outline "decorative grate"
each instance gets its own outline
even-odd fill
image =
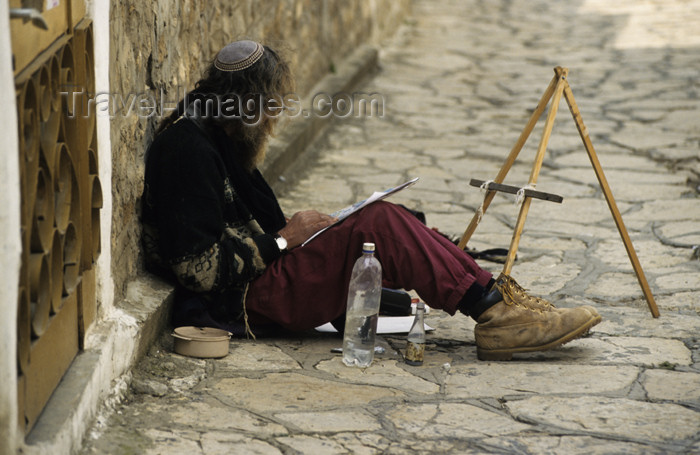
[[[79,349],[85,329],[93,320],[96,309],[94,263],[100,252],[100,210],[102,206],[102,192],[98,174],[96,123],[94,114],[87,116],[87,94],[94,94],[92,25],[84,20],[42,52],[15,77],[18,115],[21,188],[22,266],[20,274],[18,312],[18,348],[20,424],[27,432],[32,427],[63,374]]]

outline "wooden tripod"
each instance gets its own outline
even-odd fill
[[[520,239],[532,198],[546,199],[561,203],[561,198],[556,200],[557,196],[547,193],[537,192],[532,189],[537,181],[562,95],[566,100],[613,217],[653,317],[659,317],[659,312],[639,261],[593,146],[568,82],[568,68],[556,67],[554,76],[513,148],[493,181],[484,183],[486,194],[482,204],[466,229],[459,243],[459,248],[464,249],[498,190],[514,193],[517,188],[501,185],[537,122],[551,99],[553,99],[550,107],[529,180],[528,187],[519,189],[523,199],[506,261],[503,270],[504,274],[509,275],[516,255]],[[472,181],[473,185],[483,183],[479,181]]]

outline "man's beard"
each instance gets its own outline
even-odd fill
[[[238,131],[241,137],[241,141],[244,146],[238,151],[237,160],[248,172],[251,172],[264,162],[268,144],[269,134],[267,130],[260,125],[252,126],[244,126]]]

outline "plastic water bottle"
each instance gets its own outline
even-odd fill
[[[348,293],[346,318],[343,342],[343,362],[348,366],[367,367],[373,362],[376,332],[381,293],[381,265],[374,255],[375,247],[374,243],[363,243],[362,256],[355,262],[352,272]]]
[[[405,363],[415,366],[419,366],[423,364],[425,344],[426,340],[424,321],[425,306],[423,302],[419,301],[416,305],[416,312],[414,321],[410,330],[407,336],[407,344],[405,358]]]

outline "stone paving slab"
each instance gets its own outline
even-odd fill
[[[569,66],[572,89],[662,315],[653,320],[565,102],[560,106],[537,187],[564,196],[562,205],[536,201],[531,208],[512,275],[526,288],[563,306],[595,305],[604,319],[589,335],[551,351],[519,355],[511,362],[478,362],[471,319],[431,311],[426,320],[436,330],[428,335],[425,365],[411,368],[401,361],[406,339],[400,335],[380,336],[377,343],[386,349],[367,370],[347,368],[330,349],[342,345],[338,335],[310,332],[283,338],[231,341],[229,356],[216,360],[187,359],[172,353],[172,341],[166,333],[131,376],[131,390],[120,405],[103,410],[82,453],[214,454],[221,453],[292,454],[380,454],[488,453],[635,454],[700,453],[700,262],[693,247],[700,243],[700,111],[697,76],[700,72],[700,1],[619,0],[535,1],[416,0],[413,15],[394,38],[380,46],[380,71],[361,91],[383,94],[384,117],[338,119],[308,151],[309,158],[284,172],[284,181],[274,182],[286,213],[309,208],[330,212],[418,175],[420,182],[391,199],[427,213],[428,224],[451,236],[460,236],[483,198],[483,191],[468,185],[470,178],[494,178],[553,75],[554,65]],[[470,242],[471,248],[508,247],[518,211],[513,195],[497,195]],[[505,182],[525,185],[542,130],[542,117]],[[499,274],[501,264],[479,260],[485,269]]]
[[[451,397],[461,398],[504,397],[508,398],[526,395],[564,395],[593,394],[597,395],[616,394],[624,395],[637,379],[640,370],[633,366],[604,366],[553,364],[548,362],[547,364],[531,363],[519,364],[516,370],[512,364],[497,363],[453,366],[446,384],[446,393]],[[591,382],[590,377],[598,377],[599,381]],[[490,384],[487,390],[482,384]]]
[[[589,434],[599,434],[624,437],[641,442],[667,442],[680,445],[696,436],[700,426],[697,417],[697,412],[675,404],[661,403],[652,403],[636,400],[600,397],[578,397],[574,398],[537,396],[524,400],[510,402],[505,406],[513,413],[515,418],[534,423],[541,423],[575,431],[582,431]]]

